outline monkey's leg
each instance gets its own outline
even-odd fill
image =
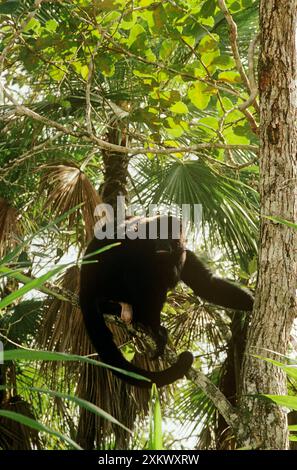
[[[132,305],[123,302],[119,302],[119,303],[121,306],[121,318],[126,324],[130,324],[132,322],[133,318],[133,312]]]

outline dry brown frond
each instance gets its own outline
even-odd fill
[[[41,449],[38,433],[39,432],[29,427],[5,417],[0,417],[0,448],[4,450],[26,450]],[[32,412],[30,404],[24,400],[19,396],[14,396],[1,404],[1,410],[12,411],[24,415],[34,420],[35,418]]]
[[[0,198],[0,258],[3,257],[6,252],[11,249],[15,246],[18,240],[21,233],[21,225],[19,221],[20,216],[16,208],[15,208],[7,201],[3,198]]]
[[[46,199],[45,208],[51,210],[55,218],[64,214],[79,204],[83,204],[83,206],[73,213],[69,215],[68,222],[68,229],[73,230],[74,227],[79,235],[80,231],[80,211],[83,219],[85,237],[80,241],[83,243],[88,241],[94,237],[94,226],[96,221],[94,215],[94,210],[101,200],[97,192],[83,171],[73,162],[68,163],[64,163],[42,166],[44,173],[41,179],[40,187],[40,191],[46,194]]]

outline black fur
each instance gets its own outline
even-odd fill
[[[180,355],[176,364],[165,370],[158,372],[147,371],[136,367],[125,359],[113,341],[112,334],[105,323],[103,315],[107,313],[120,314],[121,309],[118,302],[123,302],[131,305],[133,312],[133,321],[146,327],[153,335],[157,344],[157,356],[163,353],[167,338],[166,331],[160,324],[160,314],[167,295],[168,289],[174,288],[179,281],[183,281],[194,290],[195,294],[209,301],[225,307],[246,310],[252,309],[253,299],[250,293],[227,281],[214,277],[211,273],[191,251],[185,250],[182,240],[172,240],[169,235],[167,240],[131,239],[127,238],[120,240],[121,244],[102,253],[87,258],[88,263],[81,266],[80,302],[85,324],[88,334],[102,361],[121,369],[137,373],[149,379],[159,387],[167,385],[184,376],[192,365],[193,357],[190,352],[184,352]],[[93,253],[99,249],[118,241],[109,239],[99,240],[94,238],[87,248],[86,255]],[[113,372],[122,379],[133,385],[144,387],[150,387],[151,383],[133,378],[118,372]],[[90,260],[99,260],[95,263],[89,263]]]

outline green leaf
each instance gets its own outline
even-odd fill
[[[201,124],[209,128],[210,128],[215,131],[216,130],[218,129],[219,123],[217,118],[210,116],[202,118],[199,120],[199,124]]]
[[[195,45],[195,41],[196,43],[195,37],[191,36],[182,36],[183,41],[188,45],[193,48]]]
[[[175,50],[177,42],[170,39],[167,39],[163,41],[160,49],[159,54],[160,59],[165,60],[169,57],[174,50]]]
[[[61,81],[63,79],[65,75],[65,71],[61,68],[55,67],[57,66],[52,65],[49,70],[49,74],[53,79],[57,81]]]
[[[228,144],[250,144],[250,142],[249,138],[245,135],[240,135],[235,134],[232,128],[228,128],[230,129],[225,129],[223,132],[224,137],[225,137]]]
[[[131,28],[127,43],[129,47],[135,42],[139,35],[145,33],[145,29],[139,24],[137,23]]]
[[[84,203],[80,203],[65,213],[55,219],[45,226],[39,229],[32,234],[4,257],[0,261],[1,264],[7,264],[13,261],[30,242],[41,234],[47,232],[45,231],[55,227],[61,222],[65,220],[69,216],[78,210]]]
[[[235,64],[234,59],[230,56],[225,54],[221,54],[213,60],[212,64],[217,66],[218,69],[222,70],[226,70],[234,68]]]
[[[126,371],[92,359],[82,356],[71,354],[53,352],[49,351],[34,350],[16,349],[11,350],[4,350],[4,361],[18,360],[37,361],[75,361],[87,363],[93,365],[102,367],[121,372],[126,375],[143,380],[149,381],[148,379],[141,376],[141,375]]]
[[[45,29],[50,32],[55,32],[58,26],[58,22],[53,19],[48,20],[45,24]]]
[[[170,107],[170,109],[173,113],[180,114],[187,114],[189,112],[188,108],[186,104],[180,101],[178,102],[177,102]]]
[[[289,425],[288,428],[290,431],[297,431],[297,425]]]
[[[217,5],[215,0],[209,0],[205,1],[200,11],[200,14],[201,16],[206,18],[214,15],[215,10]]]
[[[4,308],[12,303],[16,300],[24,295],[28,292],[41,286],[45,282],[64,268],[65,267],[64,265],[56,268],[43,275],[38,278],[32,280],[24,285],[24,286],[8,295],[0,301],[0,310]]]
[[[115,71],[115,66],[113,62],[113,60],[110,54],[99,54],[97,59],[98,63],[98,67],[102,74],[107,77],[111,77],[114,75]]]
[[[296,396],[284,395],[283,396],[277,395],[272,395],[264,394],[262,395],[271,400],[275,403],[280,406],[283,406],[289,408],[293,410],[297,410],[297,398]]]
[[[111,415],[103,410],[99,407],[92,403],[88,401],[78,397],[64,393],[41,388],[32,387],[28,387],[28,389],[37,392],[46,394],[50,396],[57,397],[71,401],[72,401],[77,405],[93,413],[98,416],[103,418],[121,427],[127,431],[131,433],[133,432],[130,430]]]
[[[23,29],[23,32],[28,32],[32,30],[33,31],[37,32],[40,28],[41,27],[40,23],[35,17],[31,18],[27,24]]]
[[[241,77],[239,73],[234,71],[225,71],[227,72],[222,72],[218,75],[218,79],[225,82],[233,84],[234,83],[241,83]]]
[[[162,425],[162,418],[160,400],[157,388],[155,384],[153,384],[151,392],[150,409],[150,422],[149,445],[149,450],[163,450]]]
[[[279,217],[265,216],[263,216],[263,217],[273,221],[287,226],[294,229],[297,229],[297,224],[288,221]]]
[[[160,2],[157,8],[155,8],[153,12],[154,30],[159,34],[163,27],[166,25],[167,21],[167,16],[165,11],[161,3],[162,2]]]
[[[89,72],[89,67],[86,65],[82,65],[80,71],[80,73],[83,79],[86,80],[87,80]]]
[[[204,36],[200,42],[198,47],[198,51],[202,54],[203,53],[214,51],[218,49],[219,43],[219,36],[216,34],[212,34],[211,36],[209,35]]]
[[[4,265],[0,265],[0,274],[9,277],[11,277],[22,283],[26,285],[33,280],[29,277],[20,272],[18,268],[14,270]],[[68,299],[64,297],[63,296],[63,295],[53,291],[41,285],[37,287],[40,291],[64,301],[68,301]]]
[[[236,0],[235,2],[234,0],[234,2],[230,4],[229,9],[231,13],[233,13],[237,12],[241,10],[241,6],[240,2]]]
[[[144,7],[146,7],[153,4],[154,2],[155,4],[155,0],[140,0],[139,2],[139,6]]]
[[[207,108],[208,105],[211,97],[210,93],[207,93],[208,86],[205,84],[201,82],[197,82],[189,89],[188,94],[188,96],[193,105],[197,108],[202,110]]]
[[[79,445],[66,435],[54,430],[43,424],[33,419],[19,413],[14,412],[0,409],[0,416],[7,418],[29,427],[38,431],[39,432],[44,432],[51,435],[55,436],[71,445],[74,449],[81,450],[83,449]]]

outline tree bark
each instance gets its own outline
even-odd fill
[[[288,449],[287,417],[284,410],[254,395],[263,393],[276,394],[286,394],[286,377],[280,369],[265,361],[251,356],[255,354],[267,357],[272,355],[268,350],[284,354],[288,351],[289,338],[296,309],[297,241],[297,231],[283,224],[268,220],[265,216],[279,217],[296,223],[297,219],[297,85],[296,38],[297,16],[297,0],[260,0],[260,22],[261,46],[259,62],[259,78],[261,122],[260,129],[260,185],[261,207],[261,231],[258,281],[254,311],[250,323],[242,373],[241,425],[237,435],[239,444],[248,448],[273,449]]]

